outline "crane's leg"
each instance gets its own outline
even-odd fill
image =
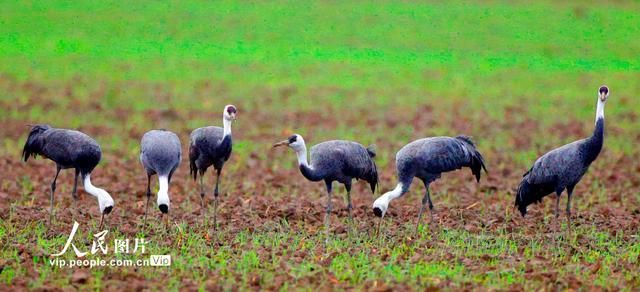
[[[216,183],[214,191],[214,219],[213,217],[214,230],[218,229],[217,228],[217,210],[219,202],[219,184],[221,172],[221,169],[216,169],[217,174],[216,177]]]
[[[345,187],[347,192],[346,196],[347,198],[347,205],[349,220],[349,222],[350,226],[353,222],[352,211],[353,207],[350,193],[351,191],[351,181],[347,182],[349,183],[345,183]],[[351,229],[351,227],[348,228]]]
[[[576,185],[567,187],[567,197],[566,214],[568,222],[568,229],[571,234],[572,229],[571,228],[572,223],[571,214],[571,202],[572,194],[575,186]]]
[[[432,208],[432,204],[430,202],[429,192],[429,188],[427,185],[425,194],[422,200],[422,202],[418,217],[418,221],[417,221],[414,233],[414,236],[417,236],[419,227],[421,222],[422,215],[427,204],[428,202],[430,206],[430,210]]]
[[[558,219],[559,215],[559,209],[560,195],[562,195],[557,193],[556,196],[555,213],[555,218]]]
[[[201,214],[204,215],[204,199],[205,193],[204,184],[203,180],[204,172],[203,170],[199,170],[200,180],[200,186],[201,208]]]
[[[75,170],[75,174],[74,185],[72,191],[72,196],[74,200],[74,213],[73,211],[74,216],[73,220],[75,221],[75,216],[77,212],[79,215],[79,210],[77,206],[78,197],[77,194],[77,186],[79,173],[79,169],[76,168]]]
[[[430,191],[428,187],[427,186],[427,191],[426,193],[428,201],[430,214],[430,223],[432,223],[434,222],[433,215],[433,206],[432,201],[430,197]]]
[[[556,237],[560,228],[560,224],[558,220],[559,216],[559,204],[562,191],[563,190],[556,190],[556,195],[555,214],[555,220],[554,224],[555,228],[553,237],[555,242]]]
[[[51,224],[53,217],[54,213],[54,195],[56,188],[56,184],[57,178],[61,169],[61,168],[58,164],[55,176],[51,185],[50,202],[50,216],[49,221]]]
[[[146,226],[146,221],[148,209],[148,205],[150,200],[151,195],[150,184],[151,180],[151,176],[152,175],[148,174],[148,179],[147,190],[146,194],[147,198],[145,209],[144,217],[143,221],[143,225]]]
[[[332,206],[332,199],[331,201],[332,193],[332,183],[328,181],[325,181],[327,190],[327,201],[326,212],[324,221],[325,229],[325,244],[328,244],[329,240],[330,214],[331,216]]]

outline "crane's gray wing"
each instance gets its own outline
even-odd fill
[[[50,129],[44,133],[42,154],[47,157],[53,160],[64,167],[77,167],[80,162],[88,165],[82,165],[83,168],[94,168],[90,165],[97,165],[101,157],[101,149],[97,142],[87,135],[79,131],[64,129]]]
[[[373,171],[374,166],[370,156],[366,149],[363,145],[353,142],[348,143],[344,143],[341,147],[345,148],[344,149],[344,153],[345,159],[344,170],[348,175],[359,178],[364,178],[363,176]]]
[[[334,140],[323,142],[316,145],[311,148],[311,163],[314,169],[325,176],[331,174],[340,177],[349,177],[359,179],[363,179],[369,182],[373,191],[378,181],[378,176],[375,164],[371,158],[371,155],[364,146],[356,142],[340,140]]]
[[[580,167],[574,165],[578,159],[579,153],[579,144],[581,141],[574,142],[555,149],[538,158],[529,171],[523,175],[530,184],[543,184],[556,183],[560,177],[565,175],[573,170],[580,171]]]
[[[447,137],[437,137],[428,139],[419,145],[419,148],[416,152],[416,158],[421,161],[427,172],[436,174],[456,170],[468,165],[470,154],[465,149],[461,142],[453,138]]]
[[[141,143],[141,161],[147,170],[152,170],[161,175],[169,175],[179,166],[182,153],[181,144],[178,137],[174,133],[164,130],[153,130],[146,133],[143,137]]]

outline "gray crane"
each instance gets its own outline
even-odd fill
[[[151,185],[151,176],[156,174],[158,175],[159,187],[157,197],[157,203],[162,214],[168,213],[170,205],[170,201],[168,193],[169,184],[173,174],[180,164],[182,156],[182,149],[180,141],[177,135],[173,132],[161,129],[162,130],[152,130],[145,133],[141,140],[140,160],[146,171],[148,180],[147,189],[147,200],[144,219],[146,223],[146,218],[149,201],[151,194],[150,183]]]
[[[426,205],[428,202],[431,219],[433,221],[433,204],[430,197],[429,185],[441,177],[442,173],[448,172],[466,167],[470,168],[477,181],[480,181],[482,168],[487,173],[483,158],[470,138],[462,135],[454,137],[437,137],[425,138],[414,141],[402,147],[396,155],[396,169],[399,182],[395,188],[376,199],[373,205],[373,213],[382,219],[386,214],[390,201],[400,197],[407,192],[415,176],[421,179],[426,188],[415,229],[416,234]]]
[[[204,127],[196,129],[191,133],[189,150],[190,170],[192,176],[195,182],[198,174],[200,175],[200,182],[201,210],[204,210],[204,198],[205,192],[203,178],[204,174],[209,167],[213,166],[216,171],[216,183],[214,191],[214,230],[216,227],[217,221],[217,211],[219,191],[219,182],[222,169],[225,163],[230,157],[232,150],[232,141],[231,124],[236,120],[237,110],[235,106],[231,105],[227,105],[224,109],[223,114],[223,128],[212,126]]]
[[[598,90],[594,133],[590,137],[570,143],[549,152],[537,159],[532,167],[525,173],[517,191],[515,205],[524,217],[527,212],[527,206],[537,202],[541,202],[542,198],[552,193],[556,193],[555,213],[556,221],[559,216],[559,203],[562,192],[566,189],[567,193],[566,215],[571,229],[571,199],[574,188],[587,171],[590,165],[598,156],[603,146],[604,138],[604,107],[609,94],[609,88],[603,85]]]
[[[111,196],[103,189],[94,186],[91,182],[90,174],[98,164],[101,158],[101,149],[98,143],[93,139],[84,133],[74,130],[53,128],[49,125],[41,124],[31,127],[29,134],[23,149],[22,157],[25,162],[31,157],[35,158],[40,155],[53,161],[56,163],[56,173],[51,185],[50,202],[50,222],[53,216],[54,196],[56,188],[56,182],[59,174],[62,169],[75,168],[75,178],[72,196],[74,199],[74,205],[77,205],[77,189],[78,175],[82,176],[85,191],[97,198],[100,211],[102,215],[100,226],[102,230],[104,215],[110,213],[114,206],[114,202]]]
[[[307,150],[305,142],[302,136],[295,134],[287,139],[274,144],[273,147],[286,145],[294,150],[297,156],[299,168],[303,176],[312,182],[324,180],[327,191],[327,203],[325,219],[325,235],[328,240],[329,221],[332,208],[332,204],[331,200],[332,192],[332,185],[333,181],[337,181],[345,186],[347,193],[349,219],[352,219],[352,205],[350,193],[353,179],[359,180],[362,179],[369,183],[372,193],[374,192],[378,183],[378,176],[376,164],[373,160],[376,154],[373,146],[365,147],[358,143],[350,141],[338,140],[323,142],[311,147],[311,165],[307,161]]]

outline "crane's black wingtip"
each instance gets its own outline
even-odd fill
[[[113,206],[109,206],[105,208],[103,212],[103,214],[111,214],[109,213],[113,210]]]

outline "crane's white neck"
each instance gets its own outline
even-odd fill
[[[97,198],[99,204],[100,212],[103,212],[106,207],[113,207],[114,202],[111,196],[103,189],[96,187],[91,183],[90,174],[86,174],[84,178],[84,187],[87,192]]]
[[[604,119],[604,113],[605,101],[602,101],[598,96],[597,103],[596,114],[595,121],[596,125],[599,119]]]
[[[232,120],[230,120],[226,119],[223,115],[223,135],[225,136],[230,135],[232,134],[231,129]]]
[[[170,201],[168,193],[169,186],[168,177],[166,176],[160,176],[158,177],[159,181],[159,188],[157,196],[157,204],[160,205],[164,204],[165,205],[170,206]]]
[[[373,207],[376,208],[380,208],[382,211],[384,216],[388,208],[389,202],[399,197],[403,194],[403,185],[402,183],[398,183],[396,187],[392,190],[384,194],[374,201]]]
[[[298,146],[295,150],[297,156],[298,162],[299,165],[303,165],[309,167],[307,160],[307,152],[306,145],[302,144],[302,146]]]
[[[296,156],[298,156],[298,165],[302,165],[309,166],[307,162],[307,144],[304,143],[304,141],[299,141],[299,140],[295,143],[288,146],[292,148],[291,149],[296,152]]]

